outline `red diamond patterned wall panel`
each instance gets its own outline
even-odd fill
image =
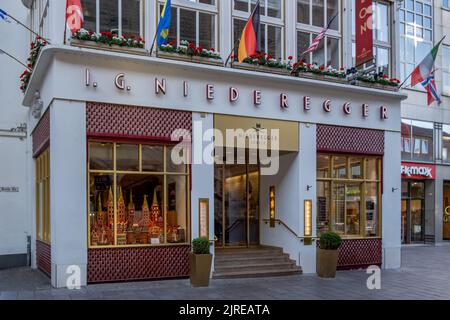
[[[353,153],[352,154],[380,155],[384,155],[384,131],[378,130],[358,128],[348,127],[343,127],[324,125],[317,125],[317,151],[322,152]]]
[[[50,140],[50,113],[48,108],[47,110],[41,118],[37,125],[32,133],[32,139],[33,157],[37,157],[49,146]]]
[[[51,275],[51,246],[48,244],[41,241],[36,241],[36,262],[38,269],[45,273],[46,275],[50,277]]]
[[[97,248],[88,250],[88,283],[114,282],[144,280],[151,280],[171,278],[180,278],[189,276],[189,259],[190,245],[183,245],[179,246],[141,247],[117,248]]]
[[[184,129],[191,132],[192,128],[192,114],[189,112],[134,106],[129,106],[99,103],[92,103],[88,102],[86,107],[87,121],[87,132],[88,136],[101,138],[102,137],[148,139],[167,141],[171,141],[171,135],[175,129]]]

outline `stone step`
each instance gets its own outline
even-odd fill
[[[281,255],[265,255],[259,256],[243,257],[241,256],[233,258],[225,257],[221,257],[215,256],[215,264],[217,265],[224,266],[238,264],[246,264],[250,263],[255,264],[259,264],[269,262],[285,262],[290,261],[288,253]]]
[[[262,247],[260,248],[238,248],[234,249],[230,248],[225,249],[217,248],[215,250],[216,255],[224,256],[233,255],[240,254],[238,255],[246,254],[244,255],[251,254],[282,254],[283,252],[281,248],[266,247]]]
[[[271,277],[282,276],[297,275],[302,274],[302,269],[296,266],[295,268],[287,269],[283,268],[279,269],[267,270],[258,270],[242,271],[220,272],[214,273],[213,277],[217,279],[238,278],[242,278],[265,277]]]
[[[224,264],[217,265],[215,270],[217,273],[226,272],[235,272],[233,271],[240,272],[262,270],[272,270],[289,269],[293,269],[297,265],[292,261],[272,262],[270,262],[256,263],[243,262],[238,264],[222,265]]]

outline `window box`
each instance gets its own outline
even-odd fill
[[[223,61],[220,59],[216,59],[198,56],[193,56],[176,53],[177,52],[158,51],[157,53],[157,57],[160,58],[169,59],[188,62],[199,63],[210,65],[219,66],[223,66]]]
[[[243,62],[244,63],[238,63],[232,64],[233,69],[234,68],[241,69],[250,71],[254,71],[267,73],[271,73],[281,75],[289,75],[290,73],[289,69],[270,67],[266,66],[247,63]]]
[[[73,46],[84,48],[103,50],[107,50],[117,52],[134,54],[147,55],[148,53],[147,49],[141,48],[136,48],[123,46],[104,44],[106,43],[101,43],[93,41],[75,39],[71,39],[69,43]]]
[[[398,86],[384,85],[377,83],[367,82],[359,80],[356,80],[356,85],[358,86],[367,87],[375,89],[385,90],[392,91],[398,91],[399,87]]]
[[[347,83],[347,80],[344,78],[334,77],[329,75],[313,74],[315,73],[305,72],[299,72],[297,76],[301,78],[306,78],[316,80],[334,82],[339,83],[343,83],[343,84]]]

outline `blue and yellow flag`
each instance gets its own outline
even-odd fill
[[[169,31],[171,22],[171,0],[166,0],[162,11],[157,31],[158,35],[157,43],[158,47],[166,43],[169,35]]]

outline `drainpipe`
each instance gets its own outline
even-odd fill
[[[27,266],[30,267],[31,265],[31,235],[28,235],[27,233]]]

